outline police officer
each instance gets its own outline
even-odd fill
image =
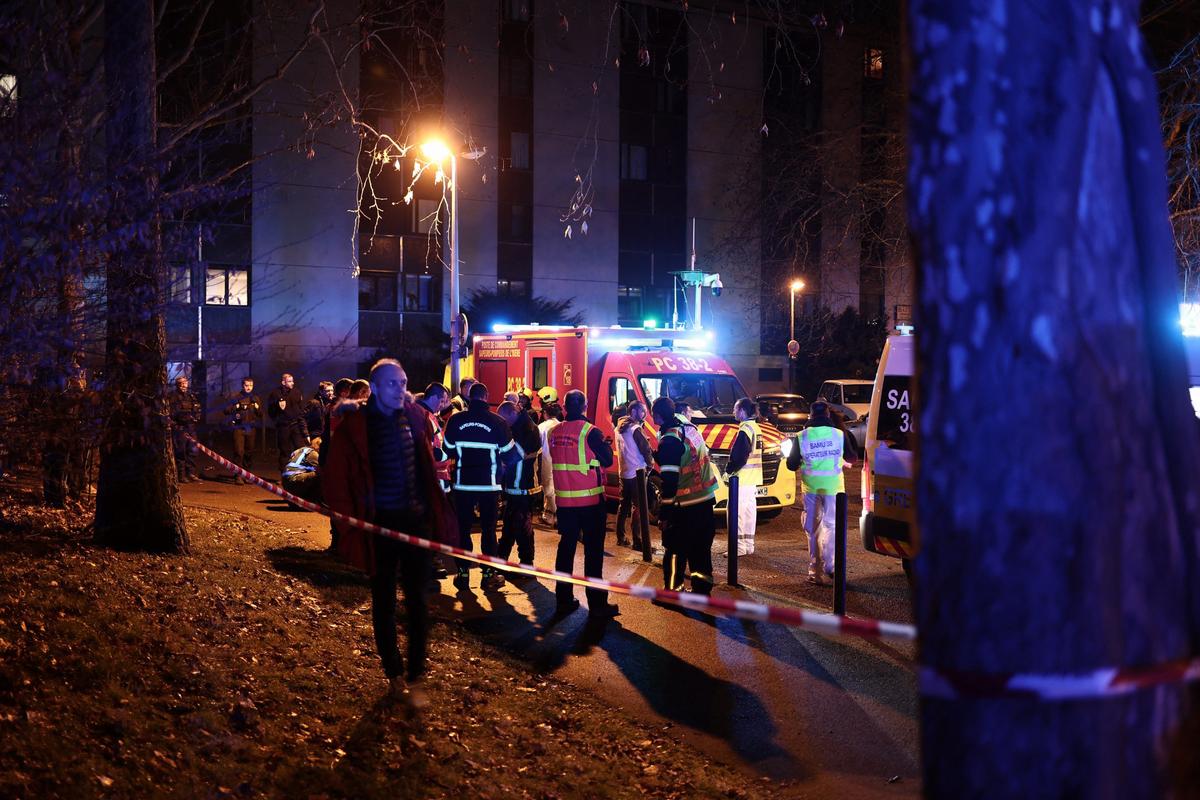
[[[278,462],[281,475],[293,451],[309,443],[304,414],[304,399],[300,390],[295,387],[293,375],[285,372],[281,377],[281,384],[270,393],[267,402],[267,412],[275,424],[278,453]]]
[[[749,397],[739,399],[734,405],[734,415],[739,424],[739,429],[731,449],[727,469],[727,475],[736,475],[738,479],[737,506],[737,556],[753,555],[757,516],[757,488],[763,484],[763,447],[761,431],[757,421],[757,404]]]
[[[477,383],[470,387],[469,407],[464,411],[453,415],[445,427],[444,444],[445,452],[456,459],[452,483],[454,506],[458,519],[460,548],[471,550],[471,530],[475,509],[479,509],[481,528],[481,550],[486,555],[497,555],[496,526],[501,488],[500,479],[501,458],[514,447],[508,424],[489,409],[487,385]],[[504,579],[494,568],[484,566],[481,588],[494,591],[503,585]],[[454,586],[460,589],[469,589],[469,562],[460,560]]]
[[[584,549],[584,574],[589,577],[602,578],[606,513],[604,502],[604,470],[613,463],[613,453],[600,430],[586,419],[587,401],[582,391],[572,389],[564,396],[565,420],[549,431],[548,438],[557,506],[557,525],[560,536],[555,565],[556,570],[570,573],[573,569],[577,541],[582,538]],[[601,620],[619,615],[618,607],[607,602],[607,591],[588,587],[586,591],[590,618]],[[561,618],[578,608],[571,583],[559,582],[556,587],[556,617]]]
[[[498,409],[498,413],[510,427],[515,446],[505,461],[506,466],[502,478],[505,497],[502,534],[499,541],[498,556],[508,560],[515,541],[520,563],[532,564],[534,557],[534,541],[532,520],[533,500],[543,491],[537,474],[541,451],[541,434],[529,414],[516,405],[506,401]]]
[[[196,396],[189,391],[189,380],[187,376],[181,375],[175,379],[176,390],[169,395],[168,400],[169,411],[172,428],[172,439],[178,479],[180,483],[199,481],[195,460],[195,446],[187,437],[196,435],[196,428],[201,416],[201,406]]]
[[[698,445],[686,435],[671,398],[661,397],[653,402],[652,415],[659,428],[659,446],[655,456],[662,479],[660,516],[662,523],[664,585],[668,590],[683,591],[685,575],[690,577],[692,593],[711,594],[713,582],[711,552],[715,531],[714,507],[718,478],[703,440]]]
[[[832,539],[834,530],[836,509],[836,495],[845,491],[843,470],[850,464],[845,457],[847,444],[845,436],[830,416],[829,404],[823,400],[812,402],[808,424],[794,439],[792,450],[787,459],[787,468],[801,471],[805,516],[805,528],[809,541],[809,553],[808,582],[820,585],[823,581],[818,568],[818,561],[823,562],[824,576],[832,576],[835,566],[835,556]]]
[[[224,409],[224,414],[229,418],[232,429],[234,457],[234,462],[247,471],[251,471],[253,450],[255,445],[256,431],[261,424],[262,418],[261,399],[253,392],[254,380],[249,376],[243,379],[241,392],[233,397]],[[235,484],[244,484],[243,478],[239,474],[235,478]]]

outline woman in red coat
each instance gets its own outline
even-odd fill
[[[448,513],[444,496],[438,488],[426,413],[407,392],[407,377],[399,361],[384,359],[374,365],[369,376],[373,394],[362,407],[346,411],[331,438],[321,480],[326,504],[332,510],[414,536],[442,541]],[[339,522],[338,554],[347,562],[366,571],[371,577],[374,636],[384,670],[394,692],[402,688],[403,661],[397,646],[396,623],[397,571],[404,591],[408,623],[408,661],[406,675],[412,704],[419,707],[427,703],[421,684],[425,669],[428,616],[426,589],[430,574],[430,551],[410,545]]]

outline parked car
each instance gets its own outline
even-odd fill
[[[852,422],[867,413],[870,409],[874,384],[872,380],[854,379],[836,379],[824,381],[818,393],[818,398],[825,400],[844,417],[847,422]]]
[[[867,431],[869,423],[869,412],[860,416],[855,421],[847,421],[844,426],[846,435],[860,458],[863,455],[866,442]]]
[[[798,394],[764,394],[754,397],[758,405],[760,416],[766,421],[772,424],[782,432],[790,435],[798,432],[806,425],[809,415],[809,403],[804,397]]]

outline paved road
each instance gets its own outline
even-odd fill
[[[847,638],[834,639],[778,626],[657,607],[631,598],[615,597],[623,612],[604,629],[594,630],[582,610],[556,625],[550,624],[554,606],[553,587],[536,580],[507,584],[501,592],[485,593],[478,589],[479,572],[473,572],[472,591],[456,592],[447,579],[434,603],[444,615],[456,615],[476,634],[525,658],[536,668],[590,689],[612,704],[665,727],[722,762],[742,766],[749,774],[797,782],[784,795],[855,797],[907,797],[919,794],[915,683],[912,647]],[[756,556],[743,559],[739,567],[745,589],[718,589],[739,597],[829,610],[831,590],[804,584],[807,552],[798,510],[791,510],[760,528]],[[848,609],[853,613],[908,620],[906,584],[897,561],[861,552],[854,527],[848,545]],[[328,544],[328,522],[315,514],[295,511],[257,488],[212,480],[182,487],[185,504],[233,509],[307,531],[315,548]],[[604,574],[619,581],[659,585],[662,573],[628,549],[610,546]],[[537,530],[537,565],[551,567],[557,535],[547,529]],[[725,560],[717,559],[718,580]]]

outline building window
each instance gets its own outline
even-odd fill
[[[531,12],[530,8],[532,0],[502,0],[502,6],[503,20],[511,22],[530,22]]]
[[[622,144],[621,149],[620,178],[627,180],[647,180],[648,148],[642,145]]]
[[[210,266],[206,268],[205,303],[211,305],[246,306],[249,302],[249,271],[244,268]]]
[[[430,312],[435,310],[435,304],[441,299],[435,297],[434,284],[434,277],[430,275],[404,275],[403,279],[404,287],[404,311]]]
[[[876,80],[880,80],[884,78],[884,51],[881,49],[868,47],[864,51],[864,77]]]
[[[530,168],[530,137],[529,133],[515,131],[510,133],[510,162],[511,168],[516,169],[526,170]]]
[[[10,117],[15,115],[17,106],[18,94],[17,77],[12,74],[0,74],[0,117]]]
[[[417,232],[423,234],[435,233],[438,223],[439,210],[441,204],[439,200],[417,198],[414,207],[414,220],[413,229]]]
[[[550,383],[549,378],[549,359],[546,357],[534,357],[532,360],[532,372],[533,382],[530,388],[535,392],[546,386]]]
[[[397,308],[397,275],[393,273],[371,272],[362,272],[359,276],[359,309],[366,311],[376,311],[395,312]]]
[[[170,284],[168,288],[169,302],[186,305],[192,303],[192,271],[190,266],[180,266],[176,265],[171,267],[170,278]]]
[[[783,381],[783,368],[775,367],[764,368],[760,367],[758,370],[758,379],[760,383],[777,383]]]
[[[642,314],[643,308],[643,287],[631,286],[618,286],[618,320],[628,320],[640,324],[643,318]]]
[[[527,242],[531,240],[532,229],[531,210],[528,205],[517,204],[510,207],[509,237],[511,241],[522,242]]]
[[[529,59],[500,56],[500,87],[501,95],[507,97],[530,97],[532,84],[532,64]]]
[[[528,292],[528,281],[518,280],[499,279],[496,284],[497,288],[497,294],[504,296],[527,296]]]

